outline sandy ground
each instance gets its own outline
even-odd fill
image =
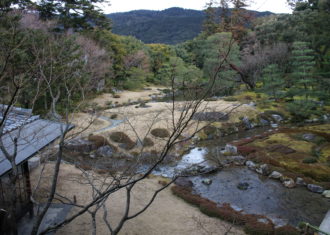
[[[112,129],[106,131],[101,134],[107,138],[111,132],[118,131],[123,132],[130,136],[133,141],[142,140],[146,137],[150,138],[154,141],[155,145],[147,150],[157,150],[161,149],[165,142],[165,139],[157,138],[151,135],[150,131],[155,128],[164,128],[171,132],[173,131],[173,116],[176,124],[187,102],[175,102],[174,112],[172,112],[173,107],[171,103],[161,102],[154,103],[154,101],[146,104],[147,108],[138,108],[134,105],[127,106],[106,110],[103,113],[104,116],[110,116],[113,114],[118,114],[118,119],[125,119],[126,121],[120,125]],[[205,102],[199,107],[198,112],[223,112],[230,113],[230,118],[228,122],[237,122],[241,116],[252,116],[256,114],[255,108],[247,105],[237,106],[239,103],[228,102],[221,100],[217,101]],[[207,122],[191,121],[189,126],[185,130],[182,135],[186,137],[191,135],[194,132],[209,123]]]
[[[72,123],[76,126],[75,127],[71,133],[81,133],[86,136],[87,135],[91,133],[95,132],[112,124],[111,123],[111,122],[103,120],[98,117],[100,115],[93,115],[86,113],[73,113],[70,118]]]
[[[165,139],[158,138],[151,135],[150,131],[155,128],[164,128],[171,132],[173,131],[173,116],[176,123],[182,112],[189,102],[176,102],[173,108],[171,103],[163,102],[148,102],[146,107],[139,107],[139,105],[130,105],[116,108],[106,109],[93,116],[86,113],[75,113],[71,121],[77,126],[73,132],[79,133],[84,130],[82,135],[87,136],[91,134],[101,135],[109,139],[109,133],[117,131],[124,132],[135,142],[141,141],[146,137],[151,138],[155,144],[152,147],[144,148],[143,151],[155,151],[159,152],[165,144]],[[238,122],[240,117],[247,116],[254,118],[257,112],[256,108],[246,105],[241,105],[236,102],[228,102],[221,100],[216,101],[203,102],[197,112],[221,112],[230,113],[228,121],[222,123],[217,123],[217,125],[222,125],[227,122]],[[151,90],[145,90],[137,92],[131,91],[127,91],[121,92],[118,102],[135,101],[139,99],[150,99],[149,95],[157,92],[158,87],[152,87]],[[182,134],[185,137],[189,136],[194,132],[207,124],[207,122],[192,121]],[[126,121],[116,127],[100,132],[100,130],[111,125],[111,122],[103,120],[98,117],[103,116],[110,118],[114,114],[118,115],[117,119]],[[115,100],[111,94],[104,94],[91,101],[96,103],[101,106],[110,100]],[[138,146],[130,151],[132,152],[140,152],[142,146]],[[118,145],[116,143],[111,144]]]
[[[119,234],[144,235],[163,235],[168,234],[177,235],[183,235],[224,234],[232,225],[218,219],[208,217],[200,212],[199,209],[188,204],[171,193],[169,188],[160,193],[150,208],[141,215],[127,222]],[[68,164],[62,164],[58,184],[57,193],[64,195],[72,199],[75,194],[78,204],[86,204],[91,199],[91,188],[84,183],[81,172],[73,166]],[[135,212],[144,206],[150,197],[151,193],[160,187],[158,183],[159,178],[152,178],[144,180],[142,183],[137,184],[133,191],[131,213]],[[57,234],[91,234],[91,218],[89,214],[84,214],[58,231]],[[123,212],[123,206],[126,199],[125,193],[122,189],[121,191],[111,195],[106,203],[106,206],[112,223],[118,222]],[[97,214],[97,235],[109,234],[102,220],[103,211]],[[35,184],[40,168],[31,173],[32,184]],[[244,234],[239,228],[233,227],[229,234]],[[45,169],[45,176],[50,175],[53,165],[49,163]],[[50,178],[45,177],[41,185],[44,189]],[[77,209],[73,209],[69,215],[77,211]],[[45,190],[38,190],[41,192]]]
[[[134,91],[123,91],[116,94],[120,96],[119,98],[115,98],[114,99],[113,94],[109,93],[102,94],[102,95],[90,101],[90,103],[94,103],[102,107],[107,107],[110,103],[115,104],[120,104],[127,103],[140,100],[141,101],[147,101],[151,100],[151,95],[159,95],[163,94],[158,90],[161,89],[166,89],[163,87],[147,87],[148,90]]]

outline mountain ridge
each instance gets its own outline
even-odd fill
[[[133,36],[139,39],[145,43],[154,43],[175,44],[190,40],[198,35],[201,31],[203,22],[205,18],[205,15],[204,11],[180,8],[178,7],[174,7],[159,11],[151,10],[135,10],[127,12],[112,13],[106,15],[113,21],[113,32],[120,35]],[[256,14],[256,17],[266,16],[274,13],[267,11],[268,12],[249,11]]]

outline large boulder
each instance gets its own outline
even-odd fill
[[[225,121],[229,120],[229,115],[228,113],[220,112],[198,112],[193,116],[193,120],[204,121]]]
[[[249,188],[249,184],[246,182],[240,182],[237,186],[238,189],[241,190],[247,190]]]
[[[261,125],[266,126],[270,124],[270,122],[269,121],[262,118],[260,118],[259,121]]]
[[[323,187],[313,184],[308,184],[307,186],[308,190],[312,191],[310,192],[319,193],[323,193],[324,191]]]
[[[260,165],[257,169],[256,167],[256,172],[262,175],[266,176],[270,174],[270,169],[268,165],[267,164],[264,164]]]
[[[295,183],[293,179],[289,178],[285,179],[282,183],[286,188],[294,188],[295,187]]]
[[[284,176],[282,175],[284,174],[279,173],[281,172],[274,171],[267,177],[274,179],[279,179]]]
[[[210,174],[215,173],[221,168],[214,166],[204,166],[206,167],[199,168],[196,170],[200,173],[203,174]]]
[[[236,153],[237,155],[237,147],[233,145],[227,144],[225,147],[225,152],[231,154],[235,155]]]
[[[315,135],[311,133],[306,133],[302,135],[302,138],[307,141],[311,141],[315,139]]]
[[[98,148],[97,147],[92,141],[91,141],[80,138],[76,138],[69,141],[65,144],[65,149],[76,152],[90,152]]]
[[[253,170],[255,170],[257,166],[253,161],[246,161],[245,165],[250,169]]]
[[[323,196],[326,198],[330,198],[330,190],[326,190],[322,193],[322,197]]]
[[[212,184],[212,180],[210,179],[203,179],[202,182],[203,184],[208,185]]]
[[[183,187],[189,187],[189,188],[193,187],[193,185],[192,181],[187,178],[181,177],[179,177],[179,178],[175,180],[175,184]]]
[[[243,117],[242,119],[242,123],[243,123],[246,129],[252,129],[254,126],[250,121],[248,117]]]
[[[114,151],[115,152],[113,148],[111,146],[107,145],[105,146],[103,146],[97,149],[96,151],[96,155],[102,157],[109,157],[113,156]]]
[[[270,116],[274,119],[272,120],[275,120],[276,123],[281,123],[279,122],[283,121],[283,117],[281,115],[277,114],[273,114]]]
[[[297,177],[296,180],[296,185],[302,186],[306,186],[306,183],[303,178],[299,177]]]
[[[246,161],[245,157],[238,155],[240,156],[233,156],[231,157],[233,161],[234,164],[240,166],[244,165],[245,161]]]
[[[197,175],[201,174],[202,168],[204,168],[204,166],[198,165],[194,165],[188,168],[182,169],[184,170],[179,169],[177,170],[178,172],[176,173],[179,173],[183,175],[191,175],[189,176]]]

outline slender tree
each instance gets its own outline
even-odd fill
[[[262,77],[263,85],[261,90],[270,95],[276,100],[284,93],[283,89],[285,84],[284,75],[277,64],[272,64],[267,66],[267,67],[263,69]]]
[[[213,0],[212,0],[206,4],[206,7],[204,11],[206,15],[206,17],[203,23],[203,31],[206,36],[208,36],[218,32],[219,26],[219,18],[217,14],[218,13],[217,10],[216,2]]]

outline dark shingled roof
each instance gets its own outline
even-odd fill
[[[65,124],[41,119],[37,116],[25,115],[25,119],[22,113],[15,115],[15,111],[9,115],[10,125],[14,125],[13,128],[9,128],[4,133],[1,138],[6,149],[11,155],[14,150],[14,138],[17,138],[17,149],[16,164],[18,165],[27,160],[34,155],[39,151],[61,136],[61,128],[65,129]],[[4,153],[0,149],[0,176],[11,170],[11,166],[10,162],[6,159]],[[16,116],[18,118],[16,123],[15,120]],[[71,124],[70,129],[74,128]]]

